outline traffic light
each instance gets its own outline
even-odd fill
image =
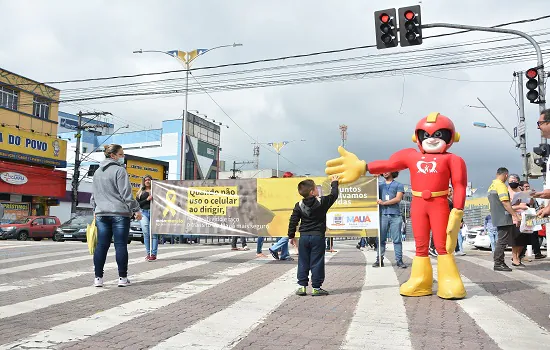
[[[399,18],[400,45],[403,47],[422,44],[421,16],[420,5],[415,5],[402,8],[399,8],[398,12]]]
[[[541,167],[543,172],[547,171],[546,170],[546,165],[547,159],[550,154],[550,145],[546,144],[541,144],[537,147],[534,147],[533,150],[536,155],[540,156],[540,158],[535,158],[534,160],[535,164]]]
[[[386,10],[377,11],[374,13],[375,21],[375,28],[377,48],[379,49],[383,49],[397,46],[398,44],[396,16],[396,9],[388,9]]]
[[[527,94],[526,95],[527,99],[532,103],[538,103],[536,102],[539,96],[539,94],[537,90],[539,83],[537,79],[538,73],[536,68],[532,68],[528,70],[525,73],[528,80],[527,81],[526,86],[528,90]]]

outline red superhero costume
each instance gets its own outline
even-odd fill
[[[352,182],[367,171],[373,174],[379,174],[409,169],[410,173],[413,199],[411,205],[411,222],[416,245],[416,255],[413,261],[410,279],[400,287],[400,294],[407,296],[420,296],[432,294],[433,275],[431,263],[428,254],[430,235],[431,230],[438,255],[438,296],[447,299],[459,299],[465,297],[466,293],[452,253],[456,245],[466,197],[467,173],[465,162],[461,157],[447,152],[454,142],[458,142],[460,137],[450,119],[438,113],[432,113],[417,123],[413,140],[418,146],[420,152],[412,148],[400,150],[392,155],[389,160],[374,161],[366,164],[354,155],[342,149],[340,158],[327,162],[327,174],[339,174],[342,182]],[[449,191],[449,181],[453,187],[453,208],[450,212],[447,198]],[[365,171],[360,171],[362,165]]]

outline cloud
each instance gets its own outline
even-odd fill
[[[274,2],[239,0],[229,2],[165,1],[154,6],[148,1],[106,1],[85,2],[65,1],[33,2],[28,0],[4,3],[4,28],[11,28],[0,55],[4,68],[38,80],[46,81],[181,69],[181,65],[171,57],[159,54],[131,54],[136,49],[160,50],[206,48],[237,42],[244,43],[243,47],[222,49],[209,53],[195,62],[194,67],[199,67],[371,44],[375,42],[373,12],[381,7],[379,3],[356,0],[343,2],[299,1],[286,0]],[[261,142],[307,139],[285,146],[280,161],[281,169],[300,173],[323,174],[326,160],[337,156],[336,148],[340,143],[339,124],[349,125],[347,148],[366,160],[385,159],[400,148],[416,146],[410,140],[417,120],[433,111],[438,111],[452,118],[463,138],[451,149],[466,160],[474,187],[487,186],[499,166],[508,166],[513,172],[521,172],[521,157],[503,130],[473,128],[472,121],[481,121],[494,126],[494,121],[486,110],[464,107],[478,104],[476,97],[480,97],[511,133],[517,122],[517,106],[509,92],[514,72],[536,66],[534,56],[519,63],[440,71],[426,70],[414,75],[396,73],[362,79],[211,93],[212,97],[240,127],[236,126],[205,94],[189,96],[189,106],[231,127],[222,131],[222,155],[228,160],[252,160],[252,142],[255,137]],[[423,22],[449,22],[489,25],[535,16],[544,1],[533,1],[517,6],[512,2],[471,0],[459,2],[424,0],[422,6]],[[130,123],[136,129],[160,126],[160,120],[178,118],[182,114],[184,103],[182,94],[165,98],[145,99],[122,99],[126,102],[91,101],[61,106],[61,110],[72,112],[87,108],[111,111],[116,124]],[[437,46],[500,36],[492,33],[470,33],[426,40],[422,46],[382,50],[369,49],[252,66],[215,70],[219,72],[358,56],[407,52],[411,65],[415,65],[415,51]],[[537,106],[526,104],[529,150],[540,141],[536,130]],[[163,76],[92,83],[58,85],[63,90],[83,86],[103,85],[184,76],[180,73]],[[457,60],[464,56],[457,52],[473,48],[467,46],[445,51],[448,55],[428,57],[431,62]],[[264,146],[259,159],[262,167],[275,167],[277,157]],[[512,27],[530,31],[548,27],[547,21]],[[384,6],[410,6],[410,1],[400,0]],[[450,31],[446,29],[424,30],[424,36]],[[525,42],[514,40],[479,47]],[[391,69],[398,65],[389,59],[384,67]],[[404,172],[399,180],[409,182]],[[481,81],[506,81],[498,83],[485,83]],[[241,128],[253,137],[248,137]]]

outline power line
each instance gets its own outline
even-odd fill
[[[250,138],[261,146],[262,146],[272,153],[276,153],[274,151],[264,145],[260,144],[257,139],[252,136],[247,132],[237,123],[230,117],[214,98],[205,90],[205,92],[207,95],[218,107],[238,128]],[[304,170],[306,170],[291,161],[285,157],[281,155],[280,154],[281,157],[291,164]],[[194,75],[190,71],[190,74],[196,82],[200,85],[202,85],[201,84]]]
[[[376,47],[376,45],[365,45],[338,49],[314,52],[305,54],[301,54],[256,60],[211,66],[194,68],[189,70],[190,71],[206,70],[255,64],[294,59],[310,57],[329,54],[339,53],[353,51],[363,49]],[[180,69],[178,70],[174,70],[158,72],[122,75],[104,77],[77,79],[45,82],[43,83],[48,85],[95,81],[132,78],[146,76],[160,75],[185,72],[188,70],[184,69]],[[492,28],[497,28],[511,25],[527,23],[538,21],[545,19],[550,18],[550,15],[546,15],[535,18],[526,19],[499,24],[491,27]],[[423,39],[437,38],[465,33],[470,32],[470,30],[463,30],[455,32],[440,34],[429,36],[424,36]],[[36,85],[34,84],[20,84],[23,85]]]

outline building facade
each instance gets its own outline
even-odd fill
[[[84,184],[91,183],[94,169],[105,158],[103,152],[104,146],[112,143],[121,145],[127,157],[127,167],[135,194],[140,181],[139,177],[148,174],[155,178],[174,179],[180,179],[181,169],[181,143],[182,119],[162,121],[162,128],[128,132],[120,132],[121,128],[116,129],[114,125],[104,121],[95,121],[99,127],[88,130],[82,131],[80,155],[81,167],[80,171],[81,177],[78,199],[77,214],[89,212],[90,208],[89,202],[91,194],[91,188]],[[188,112],[188,119],[186,143],[186,160],[185,179],[215,179],[219,177],[220,126],[196,115]],[[74,169],[76,144],[75,131],[78,124],[78,116],[60,111],[60,119],[63,126],[58,135],[68,143],[67,164],[67,179],[66,192],[61,201],[62,212],[58,216],[66,217],[66,212],[71,203],[71,182]],[[89,125],[94,123],[83,121]]]
[[[49,215],[51,207],[58,205],[59,199],[65,195],[66,172],[55,168],[66,168],[67,142],[57,137],[58,127],[58,110],[59,90],[5,70],[0,69],[0,201],[7,209],[2,222],[8,222],[27,215]]]

